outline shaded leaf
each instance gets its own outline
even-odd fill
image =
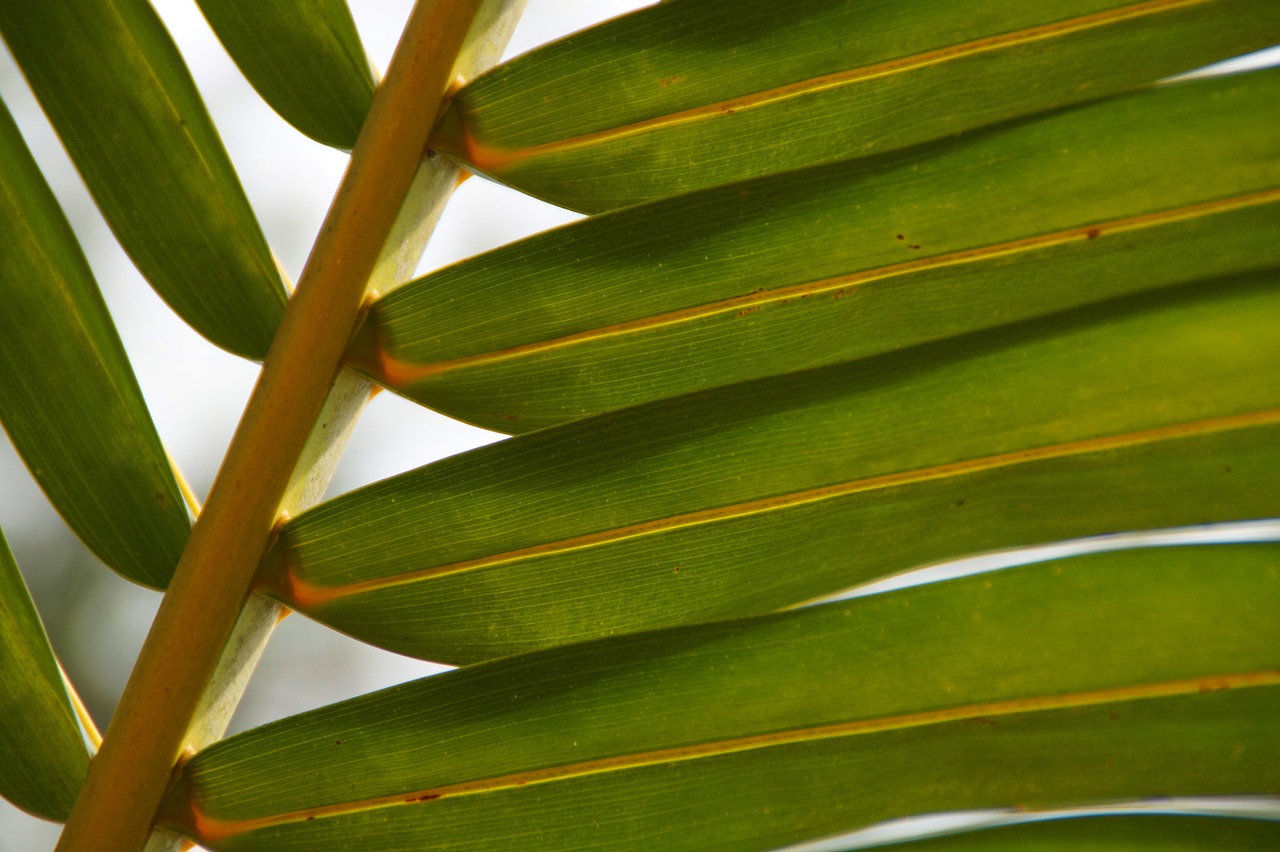
[[[772,0],[681,0],[663,3],[588,30],[511,61],[480,78],[457,94],[433,137],[432,146],[477,171],[562,206],[592,213],[805,165],[880,154],[998,121],[1131,89],[1169,75],[1280,41],[1280,7],[1254,0],[1128,0],[1042,0],[1036,2],[856,0],[805,0],[788,4],[782,13]]]
[[[186,506],[115,328],[75,236],[7,111],[0,105],[0,253],[0,368],[0,420],[23,460],[56,509],[91,550],[115,570],[132,579],[158,588],[166,585],[186,541],[190,525]]]
[[[376,84],[346,0],[310,0],[302,3],[283,0],[198,0],[202,12],[247,79],[276,112],[301,132],[322,143],[344,149],[351,150],[371,104]]]
[[[225,151],[177,49],[147,0],[62,0],[50,3],[0,3],[0,31],[115,235],[144,276],[172,308],[207,339],[235,353],[258,359],[264,356],[283,311],[286,294],[274,262]]]
[[[160,818],[216,850],[335,848],[373,842],[379,848],[665,849],[766,848],[925,810],[1006,806],[1042,807],[1154,795],[1224,795],[1274,790],[1280,779],[1273,722],[1280,705],[1280,622],[1273,617],[1280,587],[1280,546],[1269,544],[1117,552],[1024,567],[789,613],[629,635],[501,660],[436,676],[274,723],[214,745],[188,762]]]
[[[17,806],[37,816],[62,821],[69,812],[87,770],[89,756],[56,661],[35,608],[4,537],[0,533],[0,684],[0,720],[0,793]]]
[[[327,502],[287,522],[261,570],[263,590],[307,614],[373,644],[434,660],[466,662],[627,631],[774,610],[926,561],[1119,529],[1276,515],[1274,429],[1280,420],[1280,386],[1272,377],[1280,356],[1280,292],[1275,271],[1132,297],[846,364],[674,398],[533,433],[437,463]]]
[[[667,396],[852,359],[1147,289],[1280,264],[1280,136],[1274,132],[1280,73],[1273,71],[1145,92],[939,147],[934,156],[828,166],[698,193],[588,220],[491,252],[417,280],[375,303],[350,355],[353,363],[380,383],[446,413],[499,431],[522,432]]]

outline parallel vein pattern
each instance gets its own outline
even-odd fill
[[[179,487],[122,344],[93,275],[70,226],[6,109],[0,104],[0,423],[51,503],[90,550],[112,568],[139,583],[165,588],[190,531],[190,521]]]
[[[786,169],[897,150],[987,124],[1113,94],[1219,59],[1269,45],[1280,32],[1280,13],[1267,5],[1238,0],[1154,0],[1120,3],[1110,0],[1056,0],[1032,4],[976,2],[933,4],[815,0],[789,4],[785,17],[764,0],[726,5],[709,0],[685,0],[654,6],[513,60],[460,92],[435,133],[432,146],[477,171],[563,206],[597,212]]]
[[[512,658],[415,682],[268,726],[224,742],[191,760],[165,806],[163,820],[215,849],[297,848],[377,825],[388,847],[518,845],[524,848],[701,848],[711,836],[758,849],[874,821],[889,808],[907,809],[922,795],[938,807],[976,807],[994,799],[1033,807],[1112,796],[1257,791],[1279,780],[1269,728],[1280,694],[1274,609],[1280,577],[1275,544],[1113,552],[1026,567],[786,614],[643,633]],[[287,788],[272,782],[282,770],[298,781]],[[1083,609],[1096,629],[1080,630]],[[589,807],[599,819],[579,821]],[[1026,766],[1009,771],[1016,754]]]
[[[1280,265],[1280,144],[1268,118],[1280,96],[1280,73],[1265,73],[1147,92],[941,145],[930,157],[910,156],[872,168],[860,163],[837,164],[697,193],[585,221],[472,259],[413,282],[375,303],[350,353],[351,362],[381,383],[444,412],[499,431],[521,432],[666,396],[843,361],[1049,313],[1132,292]]]
[[[364,641],[431,659],[466,662],[632,630],[774,610],[923,562],[1082,535],[1276,514],[1273,442],[1280,399],[1269,372],[1280,359],[1280,294],[1272,270],[1130,297],[846,364],[679,397],[543,430],[422,468],[321,505],[286,524],[259,572],[261,590]]]
[[[285,307],[286,293],[276,265],[225,150],[177,48],[147,0],[62,0],[51,3],[0,3],[0,31],[117,239],[151,285],[182,318],[214,343],[237,354],[262,359]]]

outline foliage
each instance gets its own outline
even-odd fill
[[[1167,76],[1280,41],[1280,5],[1241,0],[669,2],[617,19],[492,68],[524,4],[510,0],[419,3],[385,79],[375,85],[345,2],[200,2],[207,18],[261,96],[308,137],[352,152],[349,170],[294,293],[290,295],[180,55],[145,0],[2,3],[0,31],[122,246],[163,299],[214,345],[263,362],[262,376],[204,508],[186,499],[81,249],[12,120],[0,109],[1,421],[47,497],[90,549],[124,577],[168,591],[98,754],[7,548],[0,539],[0,793],[34,814],[68,823],[60,849],[170,849],[183,838],[211,849],[774,848],[845,834],[893,817],[940,810],[1010,808],[1079,817],[920,842],[921,848],[1267,848],[1280,822],[1104,815],[1115,802],[1159,797],[1274,795],[1280,788],[1279,548],[1272,542],[1110,550],[863,596],[848,590],[931,562],[1085,536],[1275,516],[1280,358],[1280,72],[1155,84]],[[283,606],[380,647],[463,667],[219,740],[226,721]],[[359,410],[375,385],[514,437],[316,505]],[[590,217],[409,281],[434,220],[461,176],[474,171]]]

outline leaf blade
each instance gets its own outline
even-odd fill
[[[25,811],[47,819],[60,820],[66,819],[87,770],[89,756],[48,638],[4,536],[0,532],[0,676],[5,686],[0,692],[0,718],[5,719],[0,731],[0,794]]]
[[[1275,505],[1265,485],[1276,460],[1267,446],[1278,398],[1268,367],[1280,356],[1280,294],[1270,273],[1151,294],[848,364],[670,399],[526,435],[414,471],[324,504],[288,522],[260,570],[262,589],[302,612],[376,645],[445,662],[472,661],[625,631],[770,611],[913,565],[912,561],[1113,531],[1118,520],[1144,527],[1274,515]],[[1089,506],[1057,520],[1057,489]]]
[[[320,0],[301,4],[286,2],[251,2],[247,0],[199,0],[201,10],[250,83],[277,113],[301,132],[326,145],[347,150],[352,149],[371,103],[376,84],[346,0]]]
[[[387,387],[457,417],[501,432],[523,432],[659,398],[854,359],[1145,290],[1280,264],[1280,149],[1266,119],[1280,95],[1280,72],[1263,73],[1141,93],[942,145],[935,152],[876,165],[837,164],[690,195],[583,221],[427,275],[375,302],[349,356],[353,364]]]
[[[188,764],[167,817],[196,813],[185,826],[213,848],[239,849],[356,837],[375,823],[391,833],[385,843],[518,843],[557,849],[602,842],[615,848],[704,848],[710,837],[762,848],[823,833],[829,808],[843,809],[844,829],[921,809],[1058,804],[1154,794],[1249,792],[1272,783],[1276,771],[1264,729],[1277,699],[1273,609],[1279,575],[1275,544],[1113,552],[1020,568],[793,613],[623,636],[460,670],[273,724],[211,748]],[[300,784],[285,791],[267,781],[291,760]],[[593,807],[608,824],[606,832],[583,814]],[[1189,757],[1202,747],[1205,764]],[[1110,757],[1113,771],[1097,770]]]
[[[202,335],[231,352],[257,359],[264,357],[287,298],[281,277],[238,180],[180,54],[146,0],[75,0],[70,2],[0,5],[0,31],[112,230],[140,271],[166,302]]]
[[[6,306],[0,313],[0,363],[5,367],[5,380],[0,383],[0,422],[45,494],[79,537],[103,561],[126,577],[158,588],[166,585],[188,536],[190,524],[184,500],[124,350],[78,242],[6,109],[0,104],[0,240],[6,247],[0,259],[0,289]]]
[[[997,121],[1111,94],[1275,42],[1280,26],[1275,11],[1246,2],[1123,2],[1080,0],[1036,4],[827,2],[794,3],[783,18],[764,0],[727,6],[708,0],[650,7],[511,61],[460,92],[438,129],[432,146],[480,172],[562,206],[592,213],[800,166],[895,150]]]

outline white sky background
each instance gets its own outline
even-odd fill
[[[77,232],[107,300],[163,440],[196,491],[205,495],[257,375],[258,366],[221,351],[190,330],[150,289],[115,242],[9,56],[0,43],[0,91]],[[49,625],[56,651],[105,728],[105,708],[114,704],[152,619],[160,595],[130,584],[96,562],[70,534],[35,486],[6,440],[0,437],[0,523]],[[307,139],[274,114],[249,86],[209,30],[193,0],[152,0],[188,63],[273,249],[295,282],[345,167],[348,156]],[[295,615],[278,628],[232,727],[237,730],[433,672],[438,667],[374,649]],[[389,393],[379,394],[366,409],[336,476],[332,492],[344,491],[491,441],[497,436],[447,419]],[[420,271],[431,269],[578,217],[477,178],[460,187],[435,233]],[[647,3],[642,0],[531,0],[508,51],[509,56]],[[413,0],[348,0],[368,52],[379,72],[385,70]],[[52,848],[59,828],[29,817],[0,799],[0,852],[29,852]]]
[[[161,435],[198,494],[205,494],[257,374],[257,366],[220,351],[187,328],[143,282],[110,234],[6,51],[0,46],[0,90],[82,241],[125,343]],[[0,522],[49,625],[55,647],[103,727],[153,616],[159,595],[126,582],[92,560],[50,508],[5,440],[0,440]],[[276,116],[250,88],[212,35],[192,0],[152,0],[187,59],[269,241],[295,281],[346,163],[346,155],[308,140]],[[365,646],[297,616],[277,630],[232,728],[237,730],[433,672],[432,666]],[[495,435],[448,420],[391,394],[379,394],[364,413],[331,490],[341,492],[492,440]],[[576,216],[476,178],[462,185],[441,222],[420,271],[430,269],[572,219]],[[532,0],[508,53],[512,55],[645,3],[641,0]],[[348,0],[376,68],[384,70],[413,0]],[[0,852],[51,849],[58,828],[25,816],[0,799]]]

